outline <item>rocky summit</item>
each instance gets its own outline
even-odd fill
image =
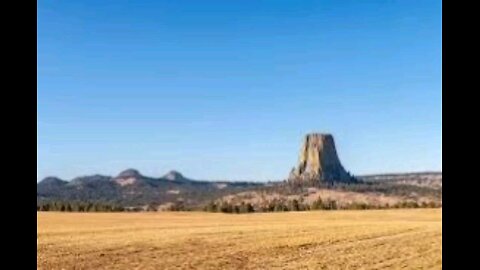
[[[353,182],[355,180],[342,166],[338,157],[333,137],[331,134],[313,133],[306,135],[300,150],[299,159],[297,167],[293,168],[289,177],[289,182],[297,183],[316,184],[323,182]]]
[[[163,178],[172,181],[183,181],[188,180],[180,173],[174,170],[172,170],[162,177]]]

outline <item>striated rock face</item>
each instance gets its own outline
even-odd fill
[[[356,180],[348,173],[347,173],[341,164],[336,151],[334,140],[332,135],[329,134],[313,133],[311,134],[307,134],[300,150],[299,161],[297,167],[292,170],[289,177],[289,182],[313,184],[323,182],[351,182]]]

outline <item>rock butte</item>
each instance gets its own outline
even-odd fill
[[[337,154],[333,137],[331,134],[313,133],[306,135],[300,151],[299,159],[297,167],[292,169],[289,178],[289,182],[298,183],[304,183],[313,184],[323,182],[352,182],[356,180],[345,170],[341,164]]]

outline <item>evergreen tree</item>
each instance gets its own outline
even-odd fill
[[[313,210],[317,210],[324,209],[323,201],[322,200],[320,196],[313,202],[311,209]]]
[[[300,209],[298,201],[295,199],[293,199],[290,204],[290,210],[293,211],[299,211]]]
[[[218,208],[217,210],[217,204],[216,206],[215,202],[211,201],[206,205],[205,210],[208,212],[217,212]]]
[[[246,211],[247,213],[251,213],[254,212],[254,208],[251,203],[247,203],[246,206]]]

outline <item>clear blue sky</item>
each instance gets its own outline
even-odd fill
[[[354,174],[438,170],[442,169],[441,1],[420,0],[376,1],[259,1],[126,1],[122,0],[78,1],[38,1],[38,180],[51,174],[66,179],[95,173],[114,175],[127,168],[136,168],[146,175],[159,176],[173,168],[194,179],[264,180],[285,178],[295,164],[304,134],[313,131],[333,133],[342,164]]]

